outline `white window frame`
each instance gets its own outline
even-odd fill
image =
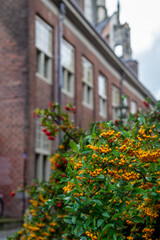
[[[49,84],[52,84],[52,57],[53,59],[52,52],[52,27],[50,26],[43,20],[38,16],[36,16],[35,19],[35,38],[36,56],[36,76],[38,77]],[[47,34],[48,36],[48,43],[47,40]],[[41,35],[40,32],[40,28],[41,30]],[[43,37],[46,36],[46,38]],[[40,38],[41,36],[42,40]],[[48,45],[48,50],[47,48]],[[39,29],[39,33],[38,31]]]
[[[93,64],[84,57],[82,57],[82,85],[83,83],[82,88],[82,103],[89,108],[93,109]]]
[[[61,57],[62,61],[63,75],[63,79],[62,92],[71,97],[74,97],[74,93],[75,75],[75,49],[69,42],[64,39],[62,39]]]
[[[133,100],[131,100],[130,105],[130,111],[133,115],[134,114],[137,112],[137,103]]]
[[[115,120],[120,117],[118,115],[117,107],[120,107],[120,89],[114,85],[112,85],[112,120]]]
[[[40,125],[40,120],[41,119],[37,118],[35,124],[35,177],[40,181],[45,180],[43,181],[47,181],[49,179],[51,167],[50,165],[50,161],[49,157],[51,154],[51,142],[47,137],[41,130],[42,128]]]
[[[123,105],[124,109],[122,109],[122,115],[123,117],[125,113],[126,114],[126,118],[123,118],[123,123],[127,124],[125,123],[127,123],[127,119],[129,114],[129,99],[127,95],[125,94],[122,95],[123,99]]]
[[[99,112],[100,116],[101,116],[105,118],[107,117],[107,81],[106,77],[105,77],[101,74],[99,74],[98,79],[98,85],[99,101]]]

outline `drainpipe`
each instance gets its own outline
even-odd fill
[[[123,71],[122,70],[120,85],[120,119],[123,124],[123,102],[122,98],[123,94],[123,85],[124,77],[125,75]]]
[[[26,207],[26,191],[25,193],[27,182],[26,175],[26,171],[27,157],[27,153],[25,152],[24,151],[23,160],[24,165],[23,170],[23,189],[24,187],[23,192],[23,202],[22,213],[22,217],[24,215]]]
[[[61,49],[62,44],[63,32],[63,23],[65,16],[66,12],[65,5],[62,0],[60,3],[60,17],[59,21],[58,38],[58,68],[59,72],[58,87],[58,102],[61,108],[62,106],[62,97],[61,93],[62,85],[62,79],[63,75],[62,68]],[[60,131],[59,137],[59,141],[61,141],[62,137],[62,135]],[[61,123],[61,120],[60,121]]]

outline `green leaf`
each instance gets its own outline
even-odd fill
[[[110,216],[108,212],[105,212],[101,215],[108,218],[110,217]]]
[[[81,192],[82,192],[81,188],[80,187],[77,179],[75,178],[77,177],[72,178],[74,179],[74,183],[77,190]]]
[[[97,226],[98,228],[104,223],[105,219],[99,219],[97,222]]]
[[[109,127],[108,123],[104,122],[103,125],[104,127],[108,129]]]
[[[145,119],[143,115],[141,115],[138,117],[138,121],[143,124],[145,124]]]
[[[119,211],[122,212],[124,212],[126,208],[126,202],[125,201],[121,203],[119,207]]]
[[[122,213],[117,213],[113,215],[111,219],[111,220],[115,220],[116,219],[120,216],[121,216]]]
[[[150,167],[151,171],[156,171],[156,164],[154,163],[150,163]]]
[[[76,218],[78,217],[74,216],[72,218],[72,223],[75,224],[76,222]]]
[[[96,124],[94,124],[92,131],[92,133],[96,133]]]
[[[73,151],[77,153],[79,153],[79,150],[77,144],[73,141],[75,140],[71,140],[70,143],[70,145]]]
[[[123,136],[127,138],[130,137],[130,133],[127,131],[123,130],[121,133]]]
[[[107,122],[108,127],[111,128],[111,127],[113,123],[112,119],[111,121]]]
[[[112,224],[107,224],[106,227],[105,225],[101,231],[101,232],[99,236],[99,240],[101,238],[106,231],[108,229],[114,227],[114,225]]]
[[[97,179],[105,179],[104,175],[102,174],[100,174],[100,175],[95,178]]]
[[[135,139],[135,136],[136,128],[138,124],[138,122],[136,122],[133,127],[132,132],[131,134],[134,139]]]
[[[74,175],[74,171],[73,171],[71,166],[69,162],[67,168],[69,171],[69,173],[72,178]]]
[[[117,235],[116,232],[113,236],[113,240],[117,240]]]
[[[93,202],[100,206],[104,205],[103,204],[100,200],[92,199],[91,202]]]
[[[137,216],[135,216],[131,219],[136,223],[144,223],[144,221],[141,217]]]
[[[90,218],[86,221],[85,225],[86,229],[92,222],[93,224],[93,219],[91,215]]]
[[[72,220],[67,218],[65,218],[64,221],[69,224],[72,224]]]
[[[93,227],[96,228],[96,216],[94,216],[93,223]]]
[[[144,194],[145,192],[145,190],[141,188],[134,188],[132,192],[132,195],[140,194]]]

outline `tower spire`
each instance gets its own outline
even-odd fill
[[[117,18],[119,24],[120,22],[120,2],[121,1],[117,0]]]

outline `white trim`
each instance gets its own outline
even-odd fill
[[[131,84],[129,84],[129,82],[125,80],[123,83],[126,88],[130,91],[136,96],[140,99],[139,100],[143,101],[146,99],[135,89],[137,88],[133,88]]]
[[[51,0],[40,0],[43,4],[47,6],[55,15],[59,15],[60,14],[58,9],[55,5]]]
[[[65,90],[67,89],[62,88],[62,93],[72,98],[74,98],[74,94],[73,93],[69,93],[69,92]]]
[[[93,110],[93,106],[86,103],[87,102],[82,101],[82,104],[86,107],[92,110]]]
[[[43,77],[40,73],[36,72],[35,76],[36,74],[36,78],[37,77],[41,80],[45,82],[50,85],[52,85],[52,81],[51,83],[50,79]]]

